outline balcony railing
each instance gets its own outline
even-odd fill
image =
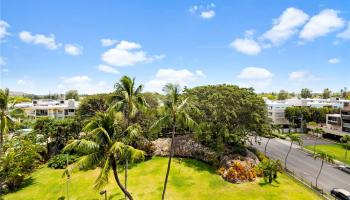
[[[342,119],[345,120],[343,119],[350,120],[350,115],[342,115]]]
[[[343,127],[350,128],[350,123],[343,123]]]

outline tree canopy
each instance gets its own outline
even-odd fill
[[[247,88],[242,88],[232,85],[208,85],[185,90],[184,96],[189,97],[189,101],[196,107],[198,108],[198,112],[194,112],[190,113],[194,120],[198,122],[202,131],[197,134],[196,136],[200,141],[217,150],[223,150],[225,145],[242,145],[247,141],[250,134],[258,134],[258,135],[266,133],[269,127],[268,122],[266,105],[262,98],[258,97],[254,92],[253,89]]]

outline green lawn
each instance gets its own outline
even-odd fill
[[[348,154],[346,162],[345,159],[345,149],[343,145],[341,144],[330,144],[326,145],[316,145],[316,150],[317,152],[322,151],[334,156],[336,160],[338,160],[348,164],[350,164],[350,150],[348,150]],[[314,146],[305,146],[305,148],[310,149],[308,150],[314,151]]]
[[[215,173],[215,170],[209,166],[201,162],[189,159],[175,159],[173,163],[166,196],[168,200],[172,199],[176,200],[183,199],[199,200],[200,199],[218,199],[222,200],[243,199],[288,199],[292,200],[303,199],[307,200],[314,199],[321,199],[318,195],[309,190],[286,175],[281,175],[278,179],[279,183],[275,182],[271,185],[266,185],[261,179],[253,183],[235,184],[228,183]],[[129,189],[133,195],[137,200],[142,199],[154,200],[161,199],[161,194],[166,167],[167,159],[156,157],[151,160],[141,163],[129,170]],[[47,199],[54,200],[66,194],[66,188],[65,179],[61,178],[62,174],[62,170],[56,170],[44,167],[35,172],[27,185],[15,193],[9,194],[4,197],[7,200],[29,199],[38,200]],[[73,174],[70,183],[70,200],[81,199],[85,200],[92,199],[104,199],[98,195],[98,191],[92,189],[93,182],[98,173],[97,169]],[[107,188],[109,199],[122,199],[121,191],[117,189],[116,183],[111,175],[109,184]]]

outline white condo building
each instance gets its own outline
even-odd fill
[[[287,125],[289,125],[289,121],[285,118],[285,109],[288,107],[294,106],[301,107],[315,107],[320,108],[324,107],[339,108],[341,109],[345,107],[350,105],[350,100],[345,100],[337,98],[325,99],[301,99],[295,98],[284,100],[279,100],[273,101],[266,98],[264,98],[265,102],[267,105],[269,118],[273,121],[274,124]]]
[[[16,108],[22,108],[28,115],[29,116],[34,118],[47,116],[45,117],[50,117],[58,119],[62,119],[66,117],[75,115],[75,113],[79,106],[79,102],[74,100],[75,99],[70,99],[68,100],[33,100],[32,102],[28,102],[20,103],[15,105]]]

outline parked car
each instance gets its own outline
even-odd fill
[[[337,167],[339,168],[339,169],[345,172],[350,174],[350,167],[348,166],[341,165]]]
[[[331,194],[334,198],[335,197],[336,200],[350,200],[350,192],[344,189],[335,188],[331,190]]]

